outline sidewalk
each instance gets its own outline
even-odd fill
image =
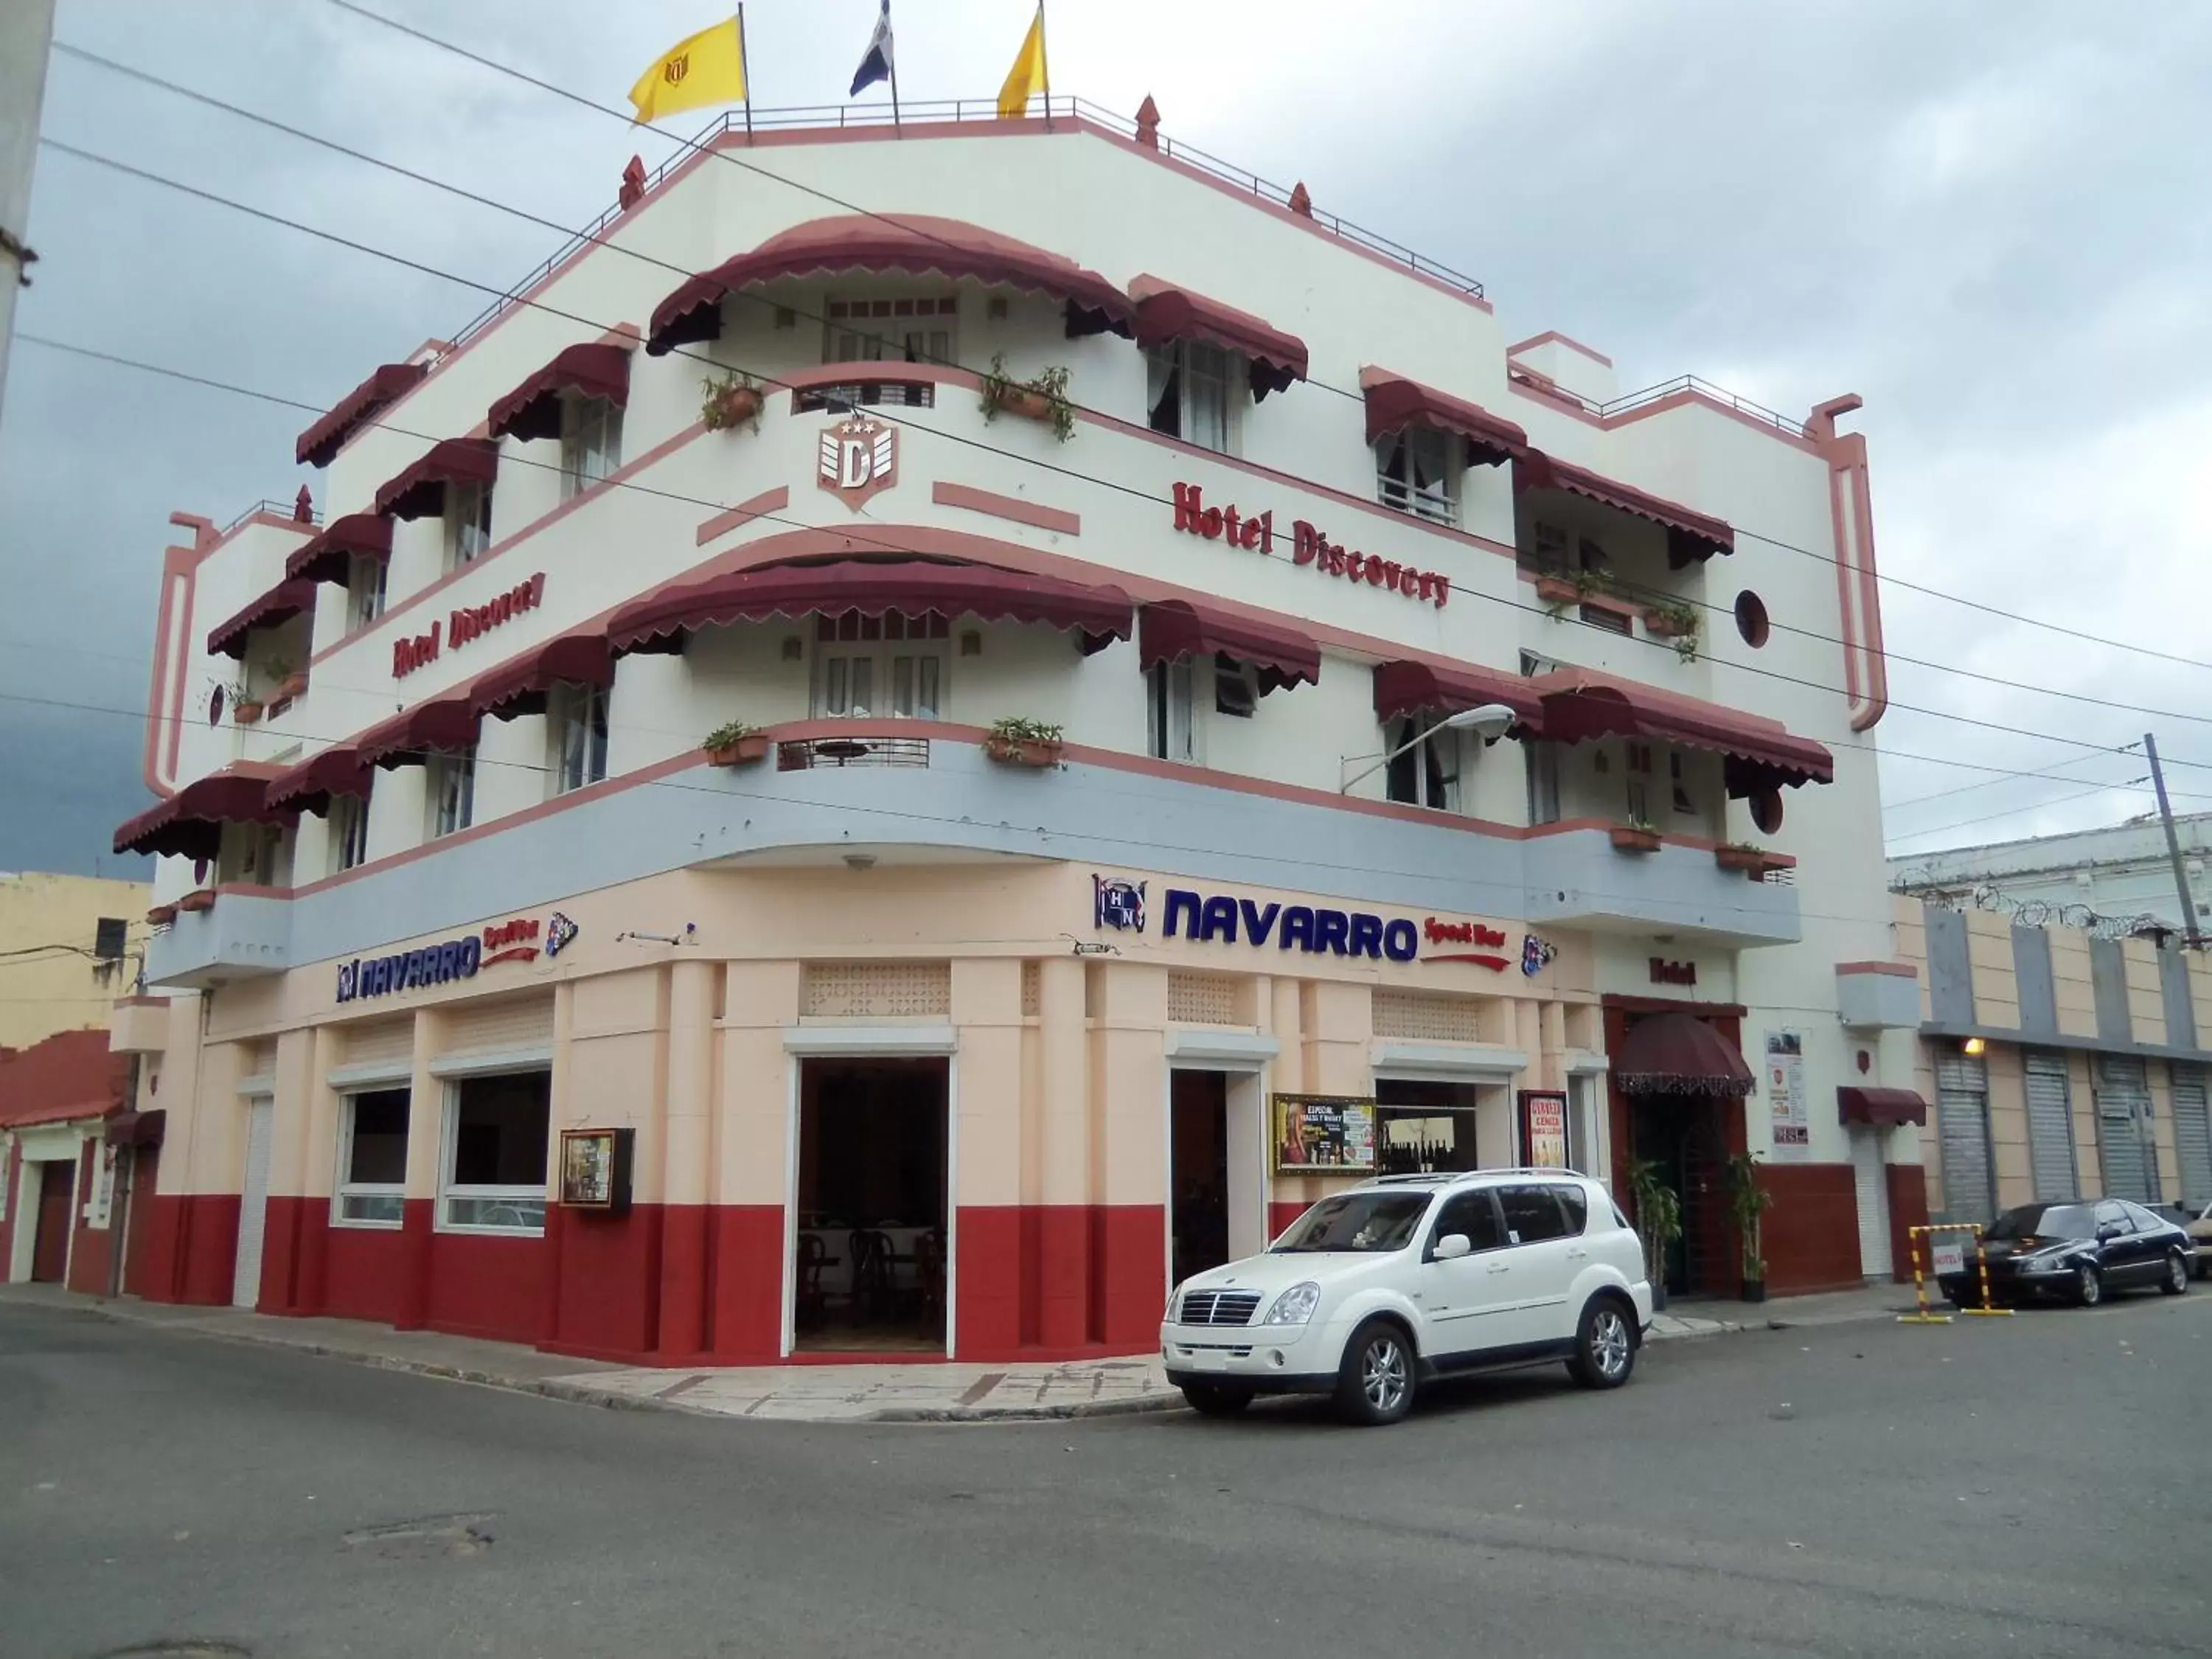
[[[44,1285],[0,1285],[0,1304],[40,1306],[228,1340],[252,1342],[366,1364],[614,1408],[672,1410],[718,1417],[804,1422],[956,1423],[1057,1419],[1179,1408],[1182,1397],[1168,1384],[1157,1353],[1053,1364],[902,1364],[767,1366],[720,1370],[628,1368],[548,1354],[530,1347],[331,1318],[271,1317],[239,1310],[95,1298]],[[1866,1290],[1782,1299],[1763,1304],[1681,1300],[1656,1317],[1648,1339],[1655,1342],[1887,1318],[1911,1305],[1910,1288],[1883,1285]]]

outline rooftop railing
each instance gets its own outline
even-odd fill
[[[1698,376],[1687,374],[1602,403],[1574,392],[1548,378],[1517,370],[1547,393],[1573,404],[1598,418],[1613,417],[1682,393],[1694,393],[1723,404],[1751,418],[1801,439],[1810,435],[1804,423],[1731,392]]]
[[[221,534],[228,535],[257,514],[265,514],[283,519],[289,521],[296,521],[295,501],[261,498],[238,513],[221,531]],[[319,524],[321,520],[320,510],[311,507],[308,522]]]

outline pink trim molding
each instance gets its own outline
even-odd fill
[[[1072,537],[1081,535],[1080,516],[1074,513],[959,483],[939,481],[933,486],[933,503],[966,510]]]
[[[1559,343],[1609,368],[1614,367],[1613,359],[1557,331],[1548,330],[1508,347],[1505,354],[1508,359],[1550,342]]]

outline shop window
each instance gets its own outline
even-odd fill
[[[1185,659],[1155,664],[1148,672],[1150,753],[1157,758],[1184,762],[1197,761],[1191,663]]]
[[[489,547],[493,492],[489,483],[449,483],[446,489],[446,509],[444,521],[446,568],[448,571],[463,568],[480,556]]]
[[[1451,526],[1458,524],[1459,512],[1455,495],[1455,440],[1450,434],[1427,428],[1415,428],[1382,438],[1376,446],[1378,499],[1387,506],[1431,522]]]
[[[1392,721],[1386,729],[1386,752],[1398,750],[1386,767],[1386,797],[1391,801],[1456,812],[1459,800],[1459,747],[1455,733],[1439,721],[1418,721],[1407,718]]]
[[[368,817],[368,802],[366,798],[346,795],[332,795],[328,817],[333,874],[356,867],[365,861]]]
[[[1224,654],[1218,654],[1214,668],[1215,706],[1217,713],[1237,718],[1250,718],[1255,711],[1259,694],[1255,674],[1249,665]]]
[[[606,776],[609,692],[606,688],[564,681],[553,688],[548,701],[549,716],[550,775],[554,795],[562,793],[602,781]]]
[[[387,569],[384,560],[356,554],[351,557],[347,581],[348,597],[347,617],[349,631],[362,629],[380,617],[385,610]]]
[[[606,398],[564,397],[562,418],[561,498],[565,501],[605,479],[620,467],[623,410]]]
[[[459,751],[438,753],[433,756],[428,768],[431,817],[429,834],[432,838],[450,835],[470,827],[472,822],[476,747],[472,744]]]
[[[885,716],[939,720],[944,700],[949,629],[946,618],[933,612],[911,617],[896,613],[873,617],[851,611],[817,618],[817,658],[815,709],[818,717]]]
[[[1199,342],[1178,342],[1147,349],[1149,425],[1152,430],[1220,453],[1231,453],[1231,372],[1236,360],[1221,349]]]
[[[544,1070],[466,1079],[449,1087],[441,1197],[443,1224],[447,1227],[516,1232],[540,1232],[544,1227],[550,1121],[550,1073]]]
[[[1497,1193],[1510,1243],[1523,1245],[1570,1236],[1565,1215],[1553,1187],[1532,1185],[1501,1188]]]
[[[339,1169],[333,1220],[342,1224],[398,1227],[403,1220],[410,1095],[407,1088],[354,1093],[344,1097],[339,1141]]]

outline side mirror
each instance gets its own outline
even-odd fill
[[[1439,1238],[1434,1247],[1433,1260],[1449,1260],[1463,1257],[1472,1252],[1471,1240],[1465,1234],[1451,1234]]]
[[[2097,1230],[2097,1238],[2100,1243],[2109,1242],[2121,1236],[2122,1229],[2116,1224],[2106,1223],[2100,1224]]]

